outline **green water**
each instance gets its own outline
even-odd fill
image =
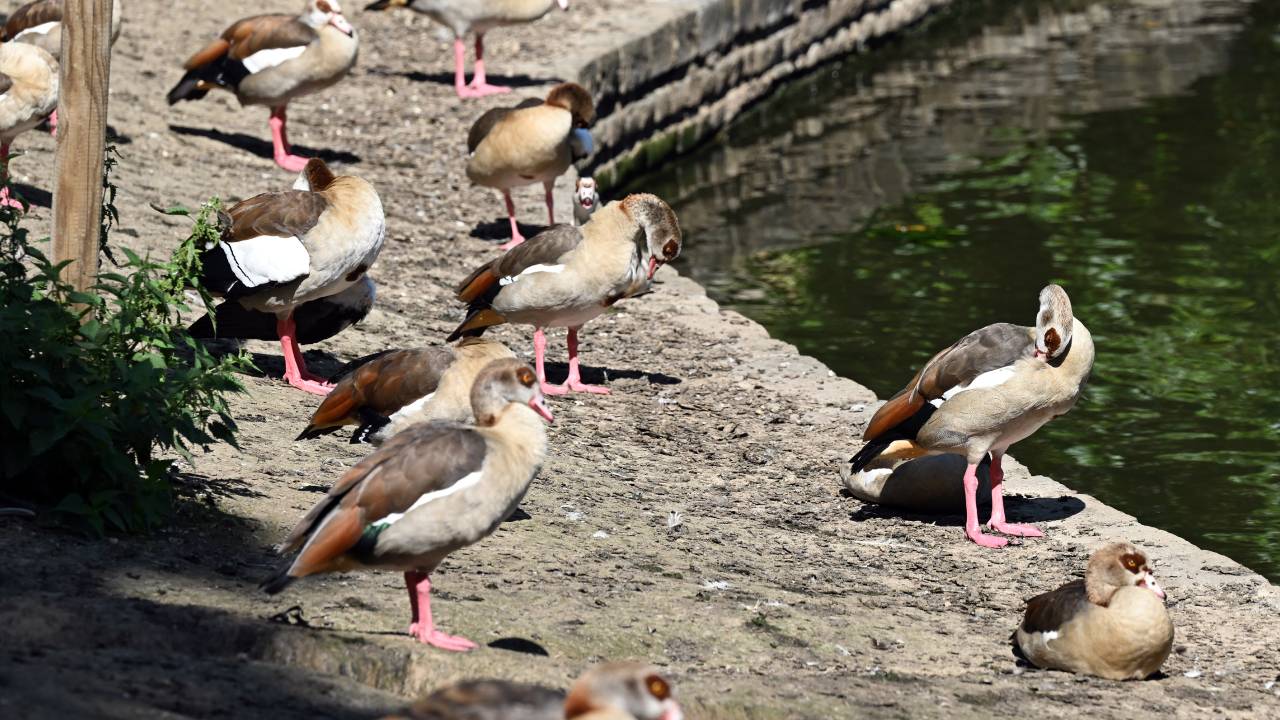
[[[1076,409],[1012,450],[1028,466],[1138,517],[1243,562],[1276,581],[1280,574],[1280,3],[1190,2],[1176,3],[976,2],[961,14],[947,15],[866,59],[823,69],[741,119],[718,143],[640,183],[672,201],[687,230],[684,267],[720,300],[884,397],[898,389],[929,356],[967,331],[997,320],[1033,324],[1038,289],[1051,280],[1068,288],[1078,316],[1093,332],[1098,353],[1092,381]]]

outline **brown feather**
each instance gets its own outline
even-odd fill
[[[507,323],[506,317],[491,308],[484,308],[467,318],[454,332],[450,337],[456,337],[469,332]]]
[[[333,183],[336,178],[335,174],[330,170],[325,162],[318,158],[312,158],[307,163],[303,170],[309,186],[312,192],[320,192],[326,189]]]
[[[188,71],[203,67],[217,61],[227,54],[231,44],[225,39],[219,38],[214,40],[189,58],[184,64],[184,69]]]
[[[467,141],[468,153],[473,153],[498,122],[516,110],[543,105],[543,101],[537,99],[529,98],[522,101],[515,106],[491,109],[482,114],[473,124],[469,130]]]
[[[329,204],[323,195],[313,192],[290,190],[281,192],[264,193],[237,203],[227,213],[231,219],[231,226],[225,232],[223,240],[232,242],[262,236],[303,236],[317,224],[322,213],[328,208]]]
[[[233,24],[222,34],[222,38],[230,44],[230,55],[233,59],[242,60],[262,50],[310,45],[319,37],[315,30],[301,21],[297,16],[277,14],[261,15],[243,19]]]
[[[9,41],[25,30],[51,22],[60,22],[62,18],[62,0],[38,0],[22,6],[13,12],[8,18],[0,35],[0,41]]]
[[[460,284],[456,291],[456,298],[463,302],[471,303],[484,295],[499,280],[499,276],[494,273],[491,264],[487,264],[476,269]]]
[[[362,509],[353,503],[351,505],[334,510],[307,543],[290,568],[289,575],[293,577],[302,577],[331,569],[335,561],[356,545],[362,535],[365,525]]]
[[[1090,604],[1087,595],[1085,581],[1081,579],[1070,582],[1052,591],[1041,594],[1026,601],[1026,611],[1022,625],[1023,631],[1030,633],[1052,631],[1058,630],[1078,613]]]
[[[443,374],[454,361],[454,352],[448,348],[424,348],[393,351],[380,356],[357,368],[341,379],[317,409],[303,435],[307,435],[315,430],[361,423],[360,411],[364,410],[386,417],[435,390]]]
[[[918,393],[911,393],[904,390],[894,396],[879,409],[872,418],[863,436],[864,440],[868,442],[875,440],[888,431],[911,417],[923,407],[926,401],[924,397]]]

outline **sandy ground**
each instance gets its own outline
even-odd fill
[[[246,378],[249,393],[235,401],[243,448],[216,447],[187,469],[174,524],[150,537],[91,541],[14,518],[0,518],[0,545],[10,550],[0,577],[0,716],[19,718],[371,717],[443,682],[483,675],[564,684],[587,664],[603,659],[646,658],[666,668],[694,718],[945,717],[1123,715],[1274,717],[1280,712],[1280,592],[1254,573],[1016,466],[1010,474],[1012,516],[1045,524],[1050,537],[993,553],[963,541],[958,518],[903,517],[842,496],[837,471],[876,405],[871,393],[709,301],[698,286],[664,268],[657,291],[589,324],[583,346],[588,381],[608,381],[613,396],[554,400],[550,458],[522,507],[530,515],[450,559],[436,578],[436,617],[442,629],[499,645],[461,656],[421,647],[406,637],[408,610],[401,578],[391,573],[315,578],[269,598],[255,588],[276,562],[271,548],[361,452],[340,436],[294,443],[316,401],[276,380],[283,366],[272,343],[249,345],[267,378]],[[364,44],[357,72],[339,87],[292,107],[292,139],[375,183],[388,209],[389,239],[372,275],[379,284],[379,306],[364,324],[308,352],[313,369],[326,372],[372,350],[437,343],[462,314],[447,291],[470,267],[490,256],[505,227],[496,194],[468,187],[463,171],[465,128],[495,100],[462,104],[451,94],[448,46],[423,19],[352,12]],[[226,96],[168,109],[162,100],[183,57],[232,18],[261,10],[260,3],[128,2],[126,26],[114,59],[111,124],[122,137],[120,244],[161,253],[181,237],[186,222],[152,213],[147,204],[196,203],[213,193],[232,200],[292,182],[270,163],[264,109],[239,110]],[[1133,538],[1155,557],[1178,630],[1177,649],[1159,680],[1113,683],[1017,667],[1007,642],[1024,598],[1074,578],[1091,548],[1110,537]],[[531,28],[494,33],[487,43],[493,76],[513,75],[538,95],[586,31],[645,6],[586,1]],[[34,132],[20,139],[13,171],[32,199],[47,206],[53,144]],[[494,334],[528,356],[529,329],[508,327]],[[522,219],[542,220],[540,192],[519,193]],[[47,228],[47,210],[36,209],[33,227]]]

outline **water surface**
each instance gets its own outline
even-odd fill
[[[1013,454],[1033,468],[1154,524],[1240,560],[1276,581],[1280,577],[1280,95],[1280,3],[1194,0],[1178,2],[991,2],[942,15],[899,44],[822,70],[741,119],[719,142],[640,184],[672,201],[688,233],[684,265],[717,299],[760,322],[776,335],[885,396],[899,389],[923,361],[967,331],[997,320],[1033,324],[1038,290],[1049,281],[1063,283],[1099,347],[1094,377],[1077,409],[1014,448]]]

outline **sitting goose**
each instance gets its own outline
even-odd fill
[[[494,360],[477,377],[470,396],[476,423],[473,427],[447,422],[421,423],[398,434],[347,472],[330,490],[327,498],[312,509],[282,545],[282,552],[298,551],[294,561],[261,586],[270,594],[278,593],[295,579],[318,573],[387,568],[404,572],[414,618],[409,632],[421,642],[456,652],[477,647],[467,639],[446,635],[435,628],[430,606],[430,575],[449,554],[491,535],[519,504],[544,459],[547,435],[541,419],[552,420],[531,368],[514,359]]]
[[[546,15],[555,4],[567,12],[570,0],[378,0],[366,6],[366,10],[385,10],[392,7],[405,7],[428,16],[454,32],[455,91],[460,98],[475,98],[493,94],[509,92],[511,88],[487,84],[483,55],[483,39],[486,32],[492,28],[533,22]],[[469,85],[465,80],[465,35],[472,30],[476,33],[475,46],[476,56],[473,79]]]
[[[851,460],[851,473],[858,473],[895,441],[905,440],[914,445],[917,453],[957,453],[968,460],[963,482],[966,496],[966,535],[980,546],[997,548],[1007,545],[1007,539],[984,534],[978,524],[976,500],[978,464],[990,455],[991,507],[990,527],[997,532],[1020,537],[1042,537],[1042,532],[1030,525],[1007,523],[1004,510],[1001,460],[1010,445],[1029,436],[1048,421],[1069,411],[1075,404],[1093,366],[1094,348],[1089,330],[1073,316],[1069,295],[1058,285],[1048,285],[1039,294],[1040,305],[1035,328],[999,323],[980,328],[934,356],[903,390],[899,391],[875,413],[864,434],[865,445]]]
[[[301,15],[259,15],[239,20],[224,31],[220,37],[189,58],[184,66],[186,73],[168,94],[168,104],[173,105],[180,101],[202,99],[212,89],[221,87],[234,93],[241,105],[265,105],[271,109],[269,124],[272,132],[274,161],[285,170],[298,173],[306,165],[306,158],[293,155],[288,141],[286,107],[290,100],[328,88],[346,76],[356,62],[358,43],[355,31],[344,17],[337,0],[307,0]]]
[[[464,682],[438,690],[400,713],[388,716],[384,720],[590,720],[682,720],[682,710],[673,696],[671,684],[656,667],[634,662],[613,662],[598,665],[587,671],[573,684],[567,695],[562,691],[541,686],[498,680],[477,680]]]
[[[527,100],[514,107],[492,109],[480,116],[470,129],[467,140],[469,159],[466,171],[469,178],[475,184],[497,189],[503,194],[513,237],[499,249],[508,249],[525,241],[517,226],[514,203],[510,193],[511,188],[542,182],[544,188],[550,226],[555,224],[553,191],[555,180],[566,171],[574,160],[589,155],[593,148],[591,134],[585,129],[595,120],[595,109],[589,93],[576,83],[564,83],[552,89],[544,102]]]
[[[472,421],[470,390],[477,374],[492,360],[515,357],[502,343],[478,338],[467,338],[453,347],[435,347],[386,351],[358,360],[336,376],[337,384],[316,410],[310,422],[297,439],[310,439],[334,432],[345,425],[358,425],[349,442],[379,444],[411,425],[432,420]]]
[[[0,32],[0,42],[8,42],[12,41],[36,45],[50,54],[55,60],[60,61],[61,51],[61,24],[63,11],[62,0],[36,0],[20,7],[9,16]],[[123,15],[120,0],[113,0],[112,7],[110,42],[113,47],[120,34]],[[56,134],[57,116],[56,109],[48,115],[49,126],[52,132]]]
[[[297,313],[305,314],[315,335],[346,326],[343,322],[372,303],[372,285],[364,276],[378,256],[385,237],[385,218],[378,194],[368,182],[355,176],[335,176],[322,160],[310,160],[290,191],[263,193],[240,202],[221,215],[222,241],[204,251],[202,285],[213,294],[227,299],[216,311],[218,337],[238,337],[235,333],[242,328],[256,333],[248,337],[263,338],[263,314],[273,317],[285,360],[285,379],[296,388],[323,395],[333,387],[308,372],[299,347]],[[192,327],[196,334],[213,335],[203,319]],[[223,310],[232,301],[243,307],[236,310]],[[349,302],[355,307],[345,316],[342,309]]]
[[[57,63],[51,55],[37,46],[18,43],[2,43],[0,47],[0,206],[22,209],[23,204],[11,196],[9,188],[8,162],[11,143],[22,133],[35,127],[57,108],[59,88],[59,71]]]
[[[1157,671],[1170,654],[1174,637],[1174,628],[1165,607],[1165,593],[1156,581],[1146,553],[1127,542],[1113,542],[1095,551],[1088,561],[1085,577],[1028,600],[1024,620],[1014,635],[1015,644],[1025,659],[1039,667],[1088,674],[1115,680],[1144,679]]]
[[[473,271],[457,288],[457,298],[468,304],[467,317],[449,337],[450,342],[465,336],[480,335],[489,327],[510,322],[534,325],[535,368],[544,393],[556,395],[573,391],[607,394],[608,389],[581,383],[578,356],[578,333],[581,326],[620,300],[648,290],[657,268],[679,256],[683,240],[676,215],[664,201],[650,194],[634,194],[601,209],[583,228],[558,224]],[[568,327],[569,377],[563,386],[547,385],[544,364],[546,327]]]

